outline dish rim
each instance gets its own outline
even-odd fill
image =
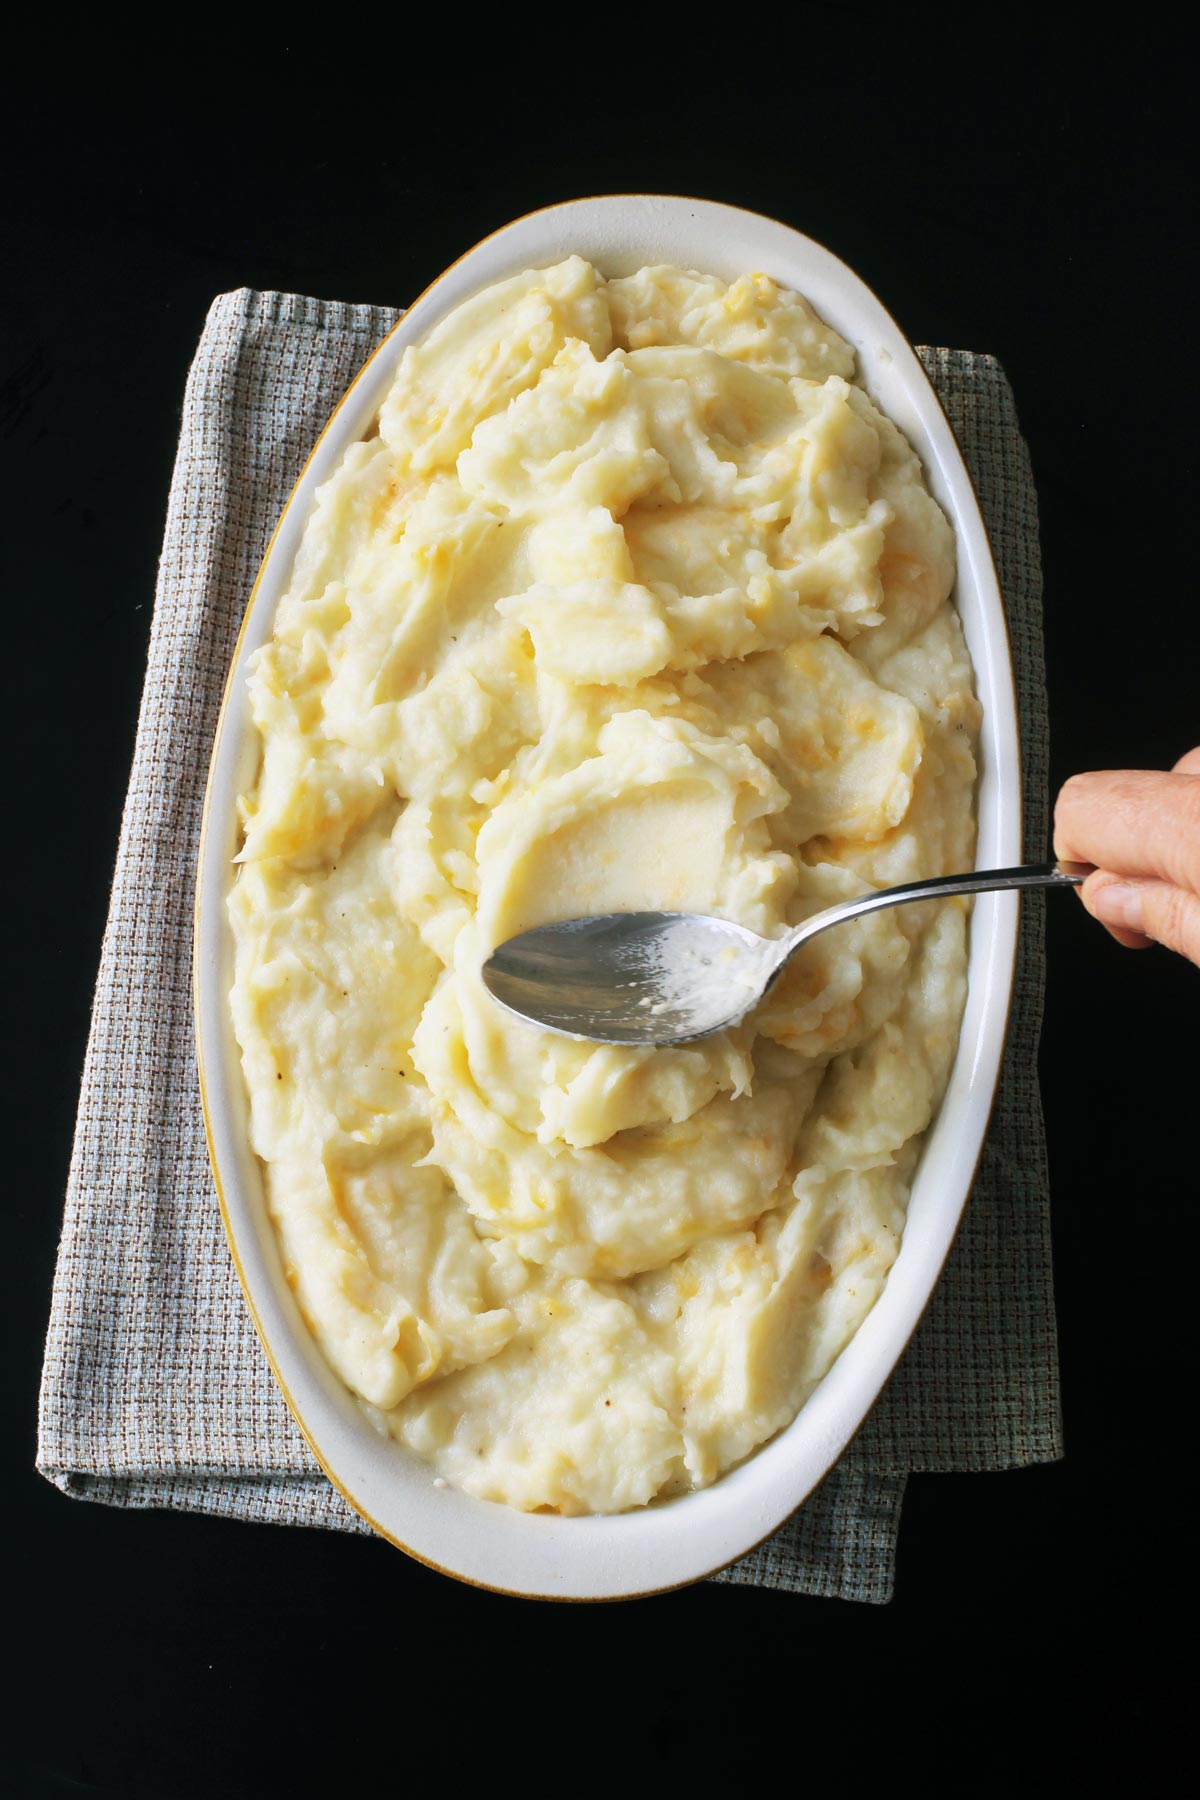
[[[1012,659],[1007,618],[973,479],[938,395],[911,344],[881,301],[854,271],[823,246],[781,222],[747,210],[683,196],[645,195],[609,195],[554,204],[520,216],[486,236],[456,259],[429,284],[372,351],[327,420],[302,468],[274,527],[248,599],[230,661],[211,752],[202,813],[195,898],[193,979],[198,1073],[208,1155],[227,1241],[252,1320],[275,1378],[297,1424],[320,1466],[336,1490],[379,1534],[417,1560],[466,1583],[524,1597],[582,1600],[639,1597],[690,1584],[742,1557],[771,1535],[796,1506],[808,1498],[837,1462],[870,1413],[925,1311],[958,1228],[982,1150],[997,1088],[1006,1037],[1015,962],[1019,903],[1017,895],[987,895],[977,900],[970,937],[968,969],[974,977],[986,957],[975,948],[985,922],[992,941],[975,1045],[968,1046],[966,1028],[973,1006],[970,991],[946,1095],[927,1131],[913,1179],[910,1199],[915,1199],[930,1145],[939,1138],[947,1101],[953,1092],[960,1110],[965,1107],[971,1128],[965,1133],[971,1164],[969,1178],[956,1184],[958,1199],[942,1203],[935,1214],[942,1227],[926,1260],[928,1280],[915,1282],[924,1292],[915,1308],[909,1301],[907,1323],[890,1334],[888,1354],[867,1364],[866,1376],[855,1370],[862,1405],[845,1409],[849,1422],[821,1440],[816,1457],[799,1455],[790,1460],[819,1467],[811,1479],[802,1477],[803,1492],[788,1495],[787,1504],[769,1506],[770,1520],[730,1551],[727,1542],[712,1561],[704,1552],[694,1559],[697,1566],[660,1583],[636,1586],[601,1584],[566,1577],[567,1585],[548,1590],[511,1579],[489,1579],[446,1564],[398,1535],[393,1527],[379,1519],[340,1476],[296,1397],[276,1353],[273,1330],[264,1323],[262,1271],[248,1272],[243,1251],[247,1234],[278,1261],[278,1248],[262,1191],[261,1168],[243,1132],[239,1161],[227,1193],[223,1174],[232,1164],[217,1145],[230,1134],[228,1115],[216,1116],[216,1098],[223,1082],[245,1087],[225,990],[223,1008],[214,1007],[213,985],[218,980],[213,953],[214,937],[223,937],[228,955],[229,926],[224,903],[231,884],[227,862],[223,886],[216,877],[213,821],[221,779],[231,774],[236,751],[230,749],[231,720],[240,681],[243,689],[250,627],[266,616],[269,623],[291,575],[292,557],[282,560],[281,540],[291,527],[301,531],[310,512],[316,465],[360,438],[364,432],[338,429],[374,384],[372,375],[386,358],[392,367],[404,344],[423,336],[468,294],[442,294],[440,306],[428,306],[464,267],[490,261],[483,253],[507,240],[522,240],[524,228],[559,216],[568,230],[558,241],[557,256],[588,253],[576,241],[581,234],[579,213],[592,213],[594,229],[596,211],[675,213],[682,209],[714,226],[737,224],[742,231],[762,228],[764,238],[777,233],[794,246],[797,257],[815,257],[831,276],[844,283],[852,301],[867,308],[900,345],[908,361],[901,386],[915,390],[925,412],[934,415],[925,432],[943,440],[930,446],[936,451],[936,470],[931,470],[928,450],[916,445],[931,489],[945,484],[948,473],[964,491],[950,507],[940,493],[938,497],[954,528],[959,564],[954,596],[958,603],[964,550],[969,550],[975,607],[981,615],[974,628],[988,654],[984,659],[991,704],[984,709],[983,741],[994,740],[996,766],[991,771],[995,818],[992,835],[998,839],[995,862],[1017,861],[1021,852],[1022,822],[1019,733]],[[668,1512],[675,1518],[732,1489],[745,1471],[755,1469],[794,1437],[818,1395],[848,1358],[869,1325],[882,1308],[910,1238],[907,1223],[899,1254],[881,1294],[834,1364],[789,1425],[709,1487],[646,1508],[615,1515],[586,1515],[548,1520],[450,1490],[457,1504],[507,1519],[538,1520],[540,1528],[574,1531],[581,1538],[600,1521],[632,1534],[641,1522]],[[352,1395],[328,1367],[312,1335],[296,1315],[284,1333],[286,1351],[299,1351],[299,1359],[326,1389],[331,1382],[341,1394],[343,1415],[357,1407]],[[468,291],[473,292],[525,267],[543,266],[556,257],[519,253],[481,275]],[[390,1457],[416,1469],[417,1477],[432,1489],[435,1471],[392,1441],[381,1439]],[[858,379],[873,392],[869,369],[863,367],[863,347],[838,318],[830,318],[826,307],[813,301],[816,310],[855,345],[860,364]],[[232,813],[239,784],[235,780],[223,797],[226,811]],[[960,1068],[968,1051],[975,1062],[961,1091]],[[984,688],[984,669],[972,644],[977,689]],[[713,268],[720,256],[693,258],[686,266]],[[248,1164],[254,1169],[249,1197],[240,1181]],[[988,770],[982,768],[975,792],[978,811]],[[354,1431],[374,1434],[364,1415],[355,1420]],[[810,289],[801,280],[789,281],[812,301]],[[626,260],[631,268],[646,260],[642,251]],[[217,886],[222,886],[219,906],[208,905]],[[275,1274],[275,1289],[284,1281],[281,1264]],[[375,413],[386,389],[381,389],[373,408]],[[981,819],[977,840],[981,846],[984,835]],[[235,1221],[229,1195],[241,1217]],[[277,1291],[271,1297],[277,1306],[283,1298]],[[884,1312],[888,1323],[896,1306]],[[851,1361],[864,1362],[864,1352]],[[754,1508],[746,1507],[748,1521]],[[234,1051],[230,1067],[229,1045]]]

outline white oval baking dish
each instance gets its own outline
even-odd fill
[[[986,1130],[1001,1060],[1013,977],[1018,911],[1017,895],[991,894],[976,899],[971,933],[968,994],[959,1050],[940,1113],[929,1131],[914,1182],[903,1246],[878,1303],[789,1428],[707,1490],[619,1516],[569,1518],[523,1513],[434,1484],[433,1470],[377,1432],[326,1364],[300,1317],[284,1276],[248,1134],[248,1106],[229,1012],[233,949],[225,908],[236,844],[236,796],[253,781],[258,749],[247,706],[246,661],[268,637],[317,488],[330,475],[348,445],[367,433],[404,349],[473,292],[510,274],[578,252],[609,276],[664,262],[707,270],[727,279],[758,269],[800,292],[857,349],[862,377],[876,402],[901,427],[922,458],[930,487],[956,527],[958,553],[957,601],[975,667],[983,710],[977,867],[1013,865],[1021,856],[1020,764],[1012,666],[1001,596],[975,494],[950,427],[914,351],[870,289],[830,252],[781,223],[728,206],[683,198],[638,195],[595,198],[551,207],[507,225],[466,254],[425,292],[366,364],[329,421],[280,519],[251,597],[230,673],[213,750],[200,846],[196,912],[195,989],[198,1062],[212,1167],[231,1250],[263,1345],[297,1421],[330,1480],[377,1531],[410,1554],[463,1580],[523,1595],[596,1600],[660,1590],[699,1579],[754,1547],[812,1492],[854,1435],[900,1356],[932,1292],[961,1216]]]

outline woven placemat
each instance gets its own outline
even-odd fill
[[[200,1117],[191,1014],[191,920],[201,801],[222,689],[244,608],[274,523],[330,410],[399,311],[241,289],[214,301],[188,379],[158,580],[148,667],[86,1057],[42,1379],[38,1469],[68,1495],[129,1507],[170,1507],[237,1518],[370,1532],[320,1473],[275,1384],[249,1318],[223,1236]],[[1035,1067],[1043,988],[1042,900],[1025,900],[1016,987],[1000,1095],[963,1226],[929,1310],[887,1389],[836,1470],[769,1542],[714,1579],[877,1602],[891,1597],[904,1481],[911,1470],[995,1470],[1058,1458],[1061,1442],[1045,1145]],[[990,532],[1008,612],[1022,715],[1027,859],[1042,860],[1047,840],[1047,744],[1036,496],[1008,382],[994,357],[943,349],[920,351],[964,450]]]

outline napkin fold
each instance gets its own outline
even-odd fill
[[[276,519],[334,403],[400,311],[241,289],[213,302],[188,379],[158,579],[147,671],[83,1076],[40,1392],[38,1469],[66,1494],[118,1506],[174,1508],[236,1518],[371,1533],[319,1470],[276,1385],[248,1315],[223,1235],[198,1100],[191,1007],[192,904],[202,796],[223,686],[244,609]],[[1036,1065],[1043,990],[1043,897],[1025,896],[1015,990],[999,1097],[962,1227],[928,1311],[879,1402],[833,1473],[767,1542],[713,1579],[876,1603],[892,1596],[903,1491],[910,1471],[993,1471],[1057,1459],[1062,1452],[1045,1147]],[[964,450],[991,537],[1009,621],[1021,714],[1027,860],[1042,860],[1047,842],[1047,734],[1036,494],[1009,384],[993,356],[927,347],[919,351]]]

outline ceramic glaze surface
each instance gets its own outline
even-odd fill
[[[1015,937],[1015,901],[992,895],[976,903],[962,1039],[941,1112],[927,1136],[915,1177],[903,1245],[879,1301],[790,1427],[709,1489],[681,1495],[664,1506],[602,1518],[530,1517],[433,1483],[431,1470],[377,1432],[324,1363],[296,1311],[266,1215],[259,1166],[249,1149],[246,1106],[226,1002],[232,950],[224,917],[237,833],[235,797],[253,781],[256,751],[246,692],[246,660],[270,636],[275,608],[286,588],[315,491],[371,423],[391,385],[403,346],[426,335],[460,301],[508,275],[578,255],[611,277],[657,261],[704,268],[727,280],[755,268],[803,294],[856,352],[861,380],[881,410],[895,419],[920,455],[930,489],[955,527],[958,557],[957,605],[977,675],[983,717],[978,815],[980,865],[1015,862],[1019,843],[1018,761],[1011,677],[1002,609],[976,503],[953,439],[918,362],[883,309],[836,259],[784,227],[724,207],[654,197],[620,197],[555,208],[517,223],[471,252],[421,299],[368,365],[338,410],[288,506],[258,583],[234,664],[214,754],[203,846],[197,930],[198,1033],[212,1154],[231,1240],[251,1306],[282,1385],[317,1454],[337,1485],[380,1530],[422,1558],[465,1578],[519,1592],[586,1597],[645,1591],[696,1578],[752,1546],[810,1492],[863,1418],[914,1326],[952,1239],[986,1124],[1003,1042]]]

